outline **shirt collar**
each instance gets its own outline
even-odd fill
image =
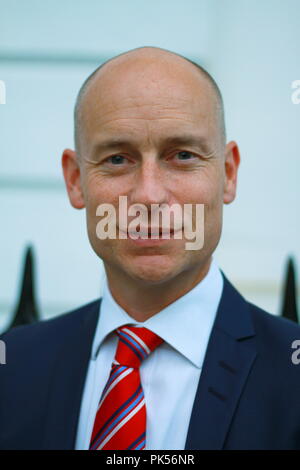
[[[96,359],[100,347],[104,339],[117,328],[125,324],[130,324],[147,328],[158,335],[166,342],[189,360],[197,367],[201,367],[203,362],[209,338],[223,290],[223,277],[213,258],[209,270],[203,279],[187,293],[144,322],[138,322],[130,316],[122,308],[113,298],[106,279],[104,280],[103,293],[98,322],[95,333],[92,349],[92,358]]]

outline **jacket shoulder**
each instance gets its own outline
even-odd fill
[[[281,388],[288,387],[292,384],[297,384],[297,389],[299,386],[299,367],[298,363],[300,334],[300,325],[290,320],[268,312],[251,303],[248,303],[252,316],[253,325],[256,333],[255,338],[258,355],[258,364],[262,364],[262,371],[265,375],[270,373],[274,379],[276,377]],[[287,392],[288,397],[291,392]],[[283,379],[285,376],[286,384]]]
[[[96,315],[99,308],[101,299],[97,299],[72,310],[71,310],[49,319],[43,319],[35,323],[27,325],[22,325],[15,327],[8,331],[1,334],[0,339],[4,341],[11,351],[13,350],[15,353],[20,352],[26,347],[27,353],[29,348],[43,345],[45,341],[49,342],[53,338],[52,344],[59,345],[68,338],[68,336],[73,334],[73,331],[78,329],[89,317]]]
[[[254,304],[250,302],[247,302],[251,312],[254,325],[255,325],[255,329],[261,333],[272,335],[273,338],[278,340],[281,338],[291,338],[300,339],[300,325],[290,320],[280,316],[268,312]]]

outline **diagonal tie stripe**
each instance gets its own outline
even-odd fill
[[[128,450],[141,450],[141,448],[145,446],[145,439],[146,433],[144,432],[130,445],[132,446],[128,447]]]
[[[120,406],[114,412],[106,421],[98,432],[98,433],[94,440],[94,445],[98,445],[101,439],[106,437],[106,436],[121,420],[134,406],[138,402],[143,398],[142,390],[140,385],[131,397],[130,397]]]
[[[163,340],[159,336],[147,329],[125,325],[117,329],[118,341],[117,349],[108,380],[104,388],[99,403],[90,442],[90,450],[141,450],[145,448],[146,442],[146,408],[144,394],[141,383],[139,367],[152,351],[161,344]]]
[[[115,386],[128,375],[134,371],[132,370],[134,369],[125,367],[123,371],[123,369],[114,377],[114,380],[109,381],[106,387],[105,388],[98,406],[98,408],[100,408],[103,402],[106,398],[106,397]]]

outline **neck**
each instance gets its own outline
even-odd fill
[[[142,322],[156,314],[191,290],[196,285],[205,277],[209,270],[211,262],[211,257],[205,264],[189,271],[184,271],[174,278],[158,284],[150,284],[145,281],[136,280],[126,274],[120,275],[120,273],[116,274],[112,268],[105,266],[109,289],[115,301],[134,319],[139,322]]]

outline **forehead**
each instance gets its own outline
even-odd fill
[[[96,75],[89,86],[82,101],[80,125],[84,140],[90,141],[95,135],[111,133],[121,130],[132,134],[146,129],[158,135],[169,130],[174,134],[175,129],[188,128],[198,129],[203,133],[212,134],[216,125],[216,97],[211,85],[192,64],[187,64],[176,61],[126,61],[120,64],[110,64]]]

